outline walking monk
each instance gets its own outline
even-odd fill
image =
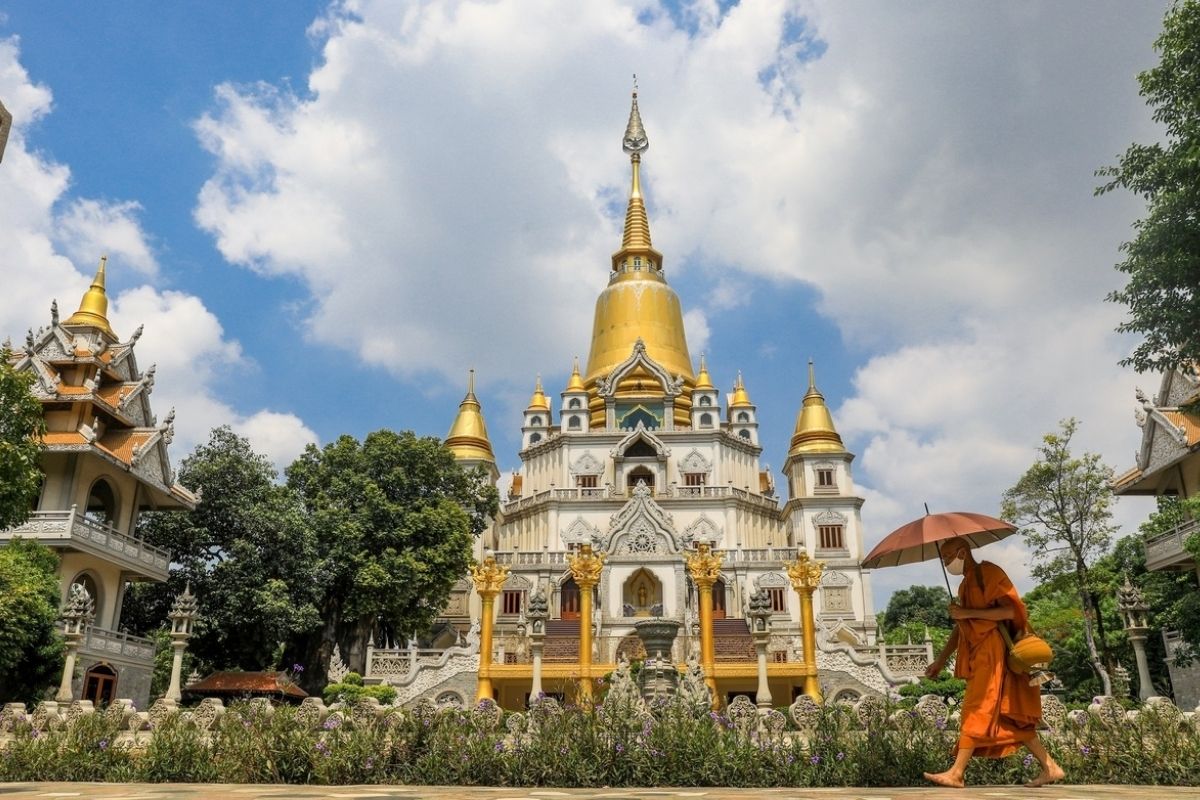
[[[1026,786],[1039,787],[1060,780],[1065,775],[1038,739],[1036,727],[1041,718],[1040,689],[1029,685],[1028,678],[1007,669],[1007,647],[998,626],[1007,625],[1014,638],[1028,627],[1026,607],[1005,572],[993,563],[974,561],[969,541],[957,537],[943,542],[939,551],[948,573],[963,576],[957,603],[951,605],[950,614],[957,624],[945,647],[925,673],[931,680],[941,673],[951,653],[957,649],[955,677],[967,680],[961,709],[960,737],[955,761],[947,772],[923,774],[926,779],[940,786],[963,788],[965,770],[971,757],[1001,758],[1025,745],[1041,765],[1041,773]]]

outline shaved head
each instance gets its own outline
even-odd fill
[[[967,561],[972,561],[971,548],[971,543],[966,539],[962,537],[955,537],[942,542],[939,549],[943,562],[949,562],[960,556]]]

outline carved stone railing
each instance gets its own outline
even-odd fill
[[[496,562],[501,565],[532,566],[547,564],[555,564],[562,565],[567,563],[567,553],[563,551],[510,551],[495,553]]]
[[[86,518],[73,506],[70,510],[56,511],[34,511],[26,522],[19,526],[0,532],[0,543],[17,536],[38,541],[48,545],[72,546],[117,563],[148,577],[166,581],[170,559],[170,552],[123,533],[109,525]]]
[[[100,656],[115,657],[128,661],[136,662],[149,666],[154,662],[155,643],[152,639],[91,626],[86,631],[80,645],[81,654]]]
[[[1145,541],[1146,565],[1147,570],[1156,570],[1172,567],[1183,566],[1194,560],[1185,547],[1185,540],[1200,529],[1200,520],[1188,520],[1175,528]]]

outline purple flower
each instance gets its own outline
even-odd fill
[[[374,759],[369,757],[366,761],[364,767],[369,770],[374,767]]]
[[[101,750],[107,750],[108,746],[108,740],[100,740],[97,747]]]
[[[935,724],[938,730],[944,730],[946,726],[946,721],[939,718]]]
[[[1033,754],[1027,754],[1023,760],[1023,765],[1026,767],[1030,766],[1034,760]]]
[[[503,753],[505,750],[505,746],[503,742],[498,741],[495,745],[495,752],[499,753]]]
[[[790,765],[794,763],[795,759],[794,755],[790,754],[789,754],[786,759],[786,764]]]
[[[615,751],[619,754],[624,752],[624,748],[622,744],[618,743],[615,746]]]
[[[341,724],[340,720],[336,717],[330,717],[324,722],[323,727],[326,730],[332,730],[338,728]]]
[[[836,760],[841,761],[845,758],[845,756],[844,752],[838,752],[836,756]]]
[[[1089,755],[1091,751],[1090,747],[1086,745],[1080,747],[1080,753],[1084,755]]]
[[[300,673],[304,672],[304,665],[297,663],[292,664],[292,671],[296,673]]]
[[[810,758],[810,763],[813,765],[817,765],[821,763],[822,760],[820,755],[815,755]]]

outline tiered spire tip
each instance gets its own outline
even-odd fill
[[[83,296],[78,310],[62,324],[69,325],[88,326],[97,328],[114,339],[118,338],[110,326],[107,316],[108,301],[105,290],[107,255],[101,257],[97,271],[90,286]]]
[[[822,394],[816,386],[814,361],[810,358],[808,364],[808,388],[803,398],[802,408],[798,414],[788,456],[825,452],[844,452],[845,448],[841,438],[837,432],[829,409]]]
[[[474,392],[475,369],[470,369],[467,392],[460,404],[458,412],[445,441],[446,446],[452,451],[458,460],[474,460],[495,463],[495,458],[487,431],[480,404]]]

